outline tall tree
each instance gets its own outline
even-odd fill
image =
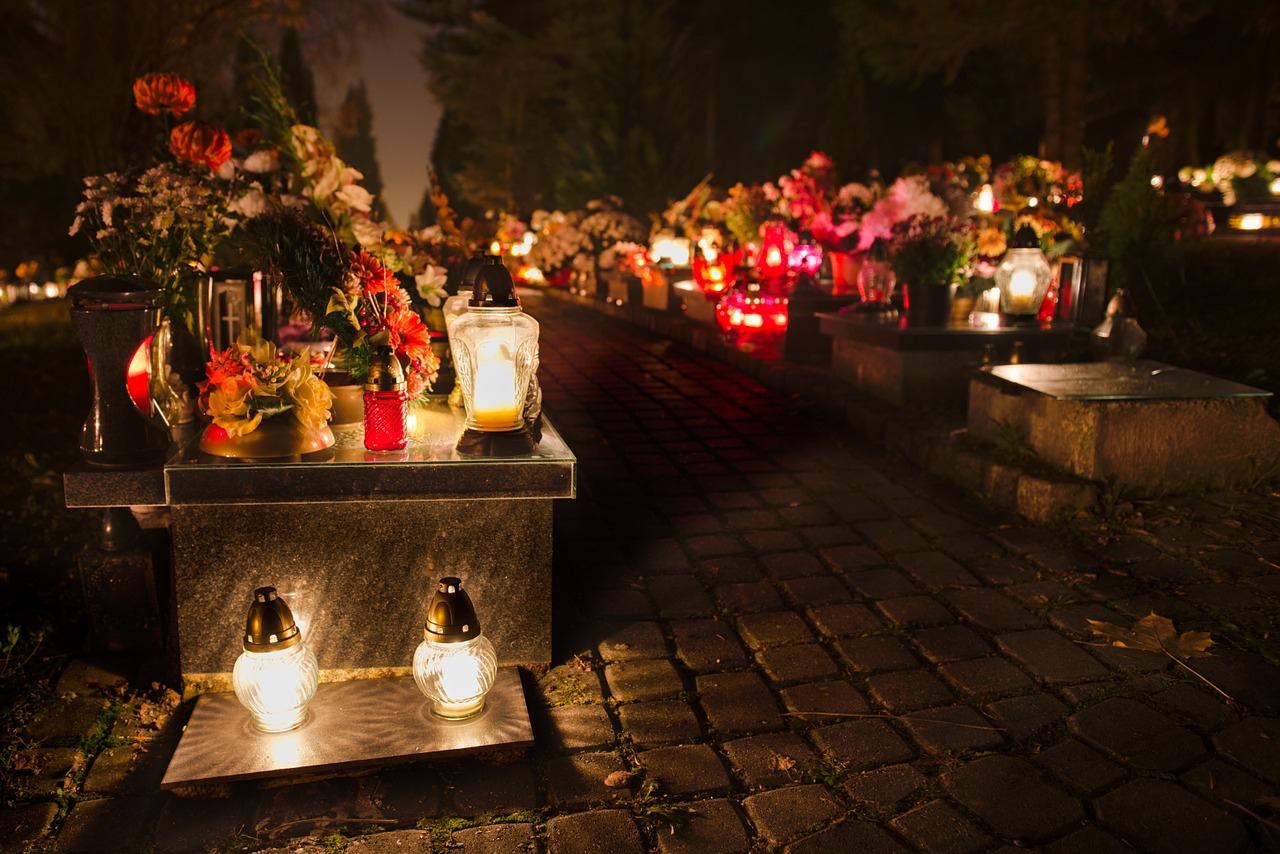
[[[339,157],[363,174],[362,186],[374,196],[374,216],[378,219],[385,217],[385,206],[382,196],[384,187],[377,157],[375,140],[372,133],[372,111],[369,104],[366,85],[363,78],[358,84],[350,87],[338,112],[332,140]]]
[[[314,79],[311,69],[303,53],[297,27],[289,26],[282,31],[279,57],[281,85],[285,96],[294,109],[301,123],[313,126],[317,125],[317,106]]]

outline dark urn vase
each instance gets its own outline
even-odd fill
[[[904,285],[904,298],[908,327],[936,327],[947,325],[950,314],[951,285],[934,283],[921,285],[909,283]]]
[[[162,462],[170,443],[170,435],[135,404],[135,397],[148,407],[146,362],[139,358],[157,324],[157,304],[161,286],[136,276],[100,276],[80,281],[69,288],[72,324],[88,359],[92,388],[92,404],[81,434],[81,450],[89,464],[112,467],[146,466]]]

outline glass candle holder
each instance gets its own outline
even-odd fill
[[[404,448],[407,443],[407,427],[408,405],[407,384],[398,359],[388,346],[378,349],[371,363],[364,393],[365,426],[364,443],[366,449],[377,452],[396,451]]]
[[[307,706],[317,690],[319,669],[316,657],[304,644],[301,631],[288,606],[273,587],[262,587],[255,590],[247,619],[243,643],[244,651],[235,663],[232,676],[234,694],[250,714],[252,725],[260,731],[274,733],[292,730],[305,722]]]

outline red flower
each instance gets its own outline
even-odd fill
[[[195,90],[191,83],[175,73],[147,73],[136,80],[133,87],[136,105],[142,111],[155,116],[167,111],[177,118],[194,107],[196,100]]]
[[[196,164],[204,164],[210,169],[216,171],[231,157],[231,140],[226,132],[200,122],[188,121],[177,126],[171,131],[169,147],[172,154],[180,161]]]

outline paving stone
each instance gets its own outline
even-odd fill
[[[1003,652],[1013,658],[1037,678],[1050,684],[1061,684],[1094,680],[1104,677],[1107,671],[1103,666],[1073,643],[1052,630],[1039,629],[1030,631],[1014,632],[997,636],[996,643]]]
[[[677,743],[685,743],[699,740],[702,735],[701,727],[691,707],[687,702],[672,700],[624,704],[617,707],[622,728],[637,747],[645,748]]]
[[[911,636],[912,645],[929,661],[936,664],[984,657],[992,654],[994,650],[984,639],[967,626],[954,624],[916,630]]]
[[[993,545],[993,549],[975,554],[966,563],[967,568],[987,585],[998,587],[1035,580],[1037,576],[1036,572],[1025,564],[1022,559],[1003,556],[1001,547]],[[954,541],[949,541],[946,547],[955,554]],[[992,542],[982,537],[988,544]]]
[[[894,560],[912,578],[922,585],[932,590],[939,590],[952,587],[978,586],[979,581],[951,557],[940,551],[923,551],[896,555]]]
[[[865,638],[846,638],[835,643],[834,648],[849,668],[859,672],[873,673],[917,667],[919,663],[906,646],[897,639],[889,637],[869,637]]]
[[[630,791],[625,788],[612,788],[605,785],[605,778],[613,772],[626,770],[624,763],[615,753],[589,752],[549,760],[545,767],[548,800],[552,806],[561,809],[587,808],[593,805],[619,802],[630,798]]]
[[[717,584],[738,583],[761,580],[764,576],[763,570],[755,559],[748,556],[727,556],[700,561],[697,566],[697,571],[711,582]]]
[[[715,606],[700,582],[690,575],[653,576],[648,582],[649,593],[656,604],[659,616],[666,618],[704,616],[711,615],[715,610]]]
[[[58,812],[58,805],[49,802],[18,805],[0,809],[0,839],[6,847],[13,846],[13,850],[22,850],[45,837]]]
[[[737,623],[739,634],[749,647],[756,650],[769,648],[775,646],[810,642],[814,640],[813,634],[801,618],[792,611],[774,611],[765,613],[745,615],[738,618]]]
[[[384,819],[382,808],[369,798],[360,796],[366,789],[364,781],[347,778],[335,778],[293,784],[260,791],[255,808],[253,832],[258,838],[276,841],[324,833],[350,823],[363,824]]]
[[[452,780],[454,807],[459,815],[470,817],[505,815],[520,811],[531,810],[537,807],[537,776],[534,767],[528,763],[518,763],[495,765],[475,763],[469,765],[465,772],[455,775]]]
[[[778,508],[778,514],[786,525],[796,528],[814,525],[826,524],[836,519],[831,511],[824,506],[811,504],[801,504],[793,506],[785,506]]]
[[[999,748],[1007,742],[994,725],[969,706],[949,706],[916,711],[902,717],[902,723],[917,743],[928,753],[939,755],[967,750],[978,751]]]
[[[1086,825],[1085,827],[1046,845],[1044,849],[1052,854],[1132,854],[1133,849],[1122,843],[1114,837],[1094,825]]]
[[[1088,639],[1098,640],[1099,636],[1095,634],[1088,621],[1092,620],[1122,625],[1130,622],[1127,618],[1114,611],[1096,603],[1074,605],[1052,609],[1048,614],[1049,623],[1058,630],[1075,634]]]
[[[871,710],[864,697],[848,682],[841,680],[808,683],[784,689],[780,692],[780,697],[792,715],[792,720],[821,724],[837,722],[842,716],[866,714]]]
[[[1008,585],[1004,589],[1004,593],[1028,608],[1053,606],[1058,608],[1067,607],[1081,600],[1080,594],[1059,582],[1051,580],[1039,580]]]
[[[85,760],[79,749],[75,747],[37,747],[18,752],[12,761],[13,772],[9,783],[30,796],[52,795],[60,788],[70,788],[72,775],[80,770]]]
[[[623,702],[673,697],[686,689],[683,680],[669,661],[653,659],[617,662],[606,666],[604,672],[606,681],[614,698]]]
[[[703,794],[718,794],[727,792],[731,785],[731,781],[722,761],[710,746],[700,744],[663,747],[643,751],[637,754],[637,760],[645,770],[648,778],[657,780],[661,786],[660,792],[676,795]]]
[[[642,659],[665,658],[669,655],[662,632],[657,623],[651,622],[633,622],[620,626],[601,627],[597,631],[597,646],[602,659],[610,662]]]
[[[637,590],[628,589],[624,590],[612,589],[592,591],[585,595],[584,611],[601,620],[611,620],[651,619],[653,615],[652,605],[645,594]],[[601,572],[593,576],[597,579],[602,579],[607,576]]]
[[[650,574],[659,575],[686,572],[690,565],[687,554],[676,540],[664,538],[645,537],[634,544],[630,549],[629,560],[639,569]]]
[[[668,831],[665,827],[656,835],[658,851],[662,854],[746,854],[751,843],[742,819],[731,801],[724,799],[713,799],[693,802],[686,804],[689,811],[682,821]]]
[[[548,851],[553,854],[640,854],[646,850],[640,833],[633,818],[629,812],[617,809],[604,809],[551,818],[547,823],[547,835]]]
[[[750,672],[727,672],[696,677],[696,684],[700,704],[709,723],[722,736],[733,734],[783,729],[783,720],[777,708],[772,692],[757,674]]]
[[[744,799],[743,806],[761,838],[769,844],[778,845],[786,842],[804,830],[822,822],[833,820],[844,813],[844,807],[835,796],[823,786],[818,784],[806,784],[754,794]]]
[[[854,527],[869,543],[879,549],[892,552],[900,552],[920,550],[928,547],[928,542],[917,532],[903,522],[895,520],[862,522]]]
[[[843,545],[819,549],[819,556],[830,568],[838,572],[849,574],[854,574],[884,565],[886,561],[878,552],[866,546],[858,545]]]
[[[1248,836],[1238,820],[1201,800],[1182,787],[1165,779],[1139,778],[1094,800],[1094,806],[1098,821],[1122,839],[1137,847],[1162,852],[1212,851],[1219,852],[1241,851],[1248,845]]]
[[[876,674],[867,678],[867,687],[873,699],[891,711],[901,712],[953,703],[956,697],[933,674],[923,670],[906,670],[896,672]]]
[[[813,742],[822,754],[834,761],[860,768],[869,768],[909,761],[915,758],[915,752],[889,725],[877,720],[857,720],[816,728],[809,733]]]
[[[1002,527],[991,530],[990,535],[1012,552],[1023,554],[1055,550],[1061,545],[1055,535],[1050,531],[1036,527]]]
[[[1217,697],[1186,683],[1180,683],[1151,696],[1151,700],[1164,709],[1173,713],[1203,731],[1211,732],[1220,730],[1238,721],[1238,716],[1227,704]]]
[[[758,553],[781,552],[791,552],[803,547],[804,543],[800,537],[788,530],[743,530],[741,536],[750,549]]]
[[[778,579],[785,579],[809,576],[824,576],[828,574],[828,570],[819,562],[817,558],[805,551],[793,551],[782,553],[765,555],[760,558],[760,562],[771,577]]]
[[[1255,716],[1247,718],[1212,737],[1212,741],[1219,754],[1235,762],[1260,777],[1274,784],[1280,785],[1280,721]]]
[[[761,787],[775,787],[803,780],[806,773],[818,767],[819,761],[813,750],[796,734],[789,732],[780,732],[748,737],[727,742],[723,746],[736,775],[746,787],[753,789]]]
[[[898,571],[890,569],[867,569],[849,573],[845,577],[847,585],[856,593],[868,599],[889,599],[912,595],[918,592],[913,583]]]
[[[850,636],[862,636],[876,632],[884,627],[882,621],[865,605],[849,603],[807,608],[806,613],[824,635],[834,638]]]
[[[703,672],[746,664],[746,653],[738,639],[736,631],[728,622],[717,620],[674,621],[671,626],[675,640],[676,654],[685,665],[695,672]]]
[[[1179,776],[1183,782],[1207,799],[1221,802],[1228,813],[1233,813],[1236,808],[1227,802],[1232,802],[1258,813],[1266,814],[1267,806],[1265,799],[1276,797],[1275,787],[1217,758],[1212,758]]]
[[[883,506],[868,498],[857,497],[846,493],[838,496],[834,496],[828,499],[837,515],[844,520],[852,522],[860,522],[888,519],[889,513]]]
[[[34,720],[26,727],[25,736],[27,740],[39,743],[47,743],[59,741],[77,743],[93,729],[107,704],[107,700],[99,696],[77,696],[50,703],[41,709]]]
[[[1084,822],[1085,813],[1079,800],[1044,782],[1034,767],[1023,760],[1005,756],[986,756],[948,772],[943,777],[944,788],[958,801],[976,814],[1003,836],[1022,842],[1041,842],[1058,835]]]
[[[107,654],[77,657],[71,659],[58,677],[54,692],[58,696],[73,694],[86,695],[101,693],[105,690],[127,686],[138,674],[138,660],[136,656]]]
[[[1135,578],[1148,582],[1181,584],[1203,580],[1203,571],[1193,563],[1171,558],[1156,558],[1154,559],[1134,561],[1128,565],[1127,570]]]
[[[1190,765],[1205,755],[1205,747],[1200,737],[1140,702],[1126,698],[1114,697],[1075,713],[1068,720],[1068,727],[1071,732],[1096,748],[1139,769],[1161,772],[1172,772]]]
[[[776,610],[783,604],[777,591],[769,581],[754,581],[731,584],[721,584],[714,588],[715,598],[728,613],[739,614]]]
[[[983,711],[997,722],[1011,739],[1019,741],[1041,736],[1045,732],[1061,723],[1071,710],[1056,697],[1046,694],[1037,694],[999,700],[984,706]]]
[[[775,647],[757,652],[756,657],[765,673],[772,682],[783,684],[838,676],[839,670],[831,657],[821,645],[813,643]]]
[[[604,697],[603,688],[598,674],[586,662],[576,659],[574,663],[560,665],[552,668],[538,679],[538,688],[543,697],[549,705],[554,705],[602,702]]]
[[[940,544],[945,551],[962,560],[997,557],[1005,551],[1000,545],[990,538],[982,534],[973,531],[949,535]],[[986,584],[999,584],[992,577],[975,572]],[[970,571],[974,571],[974,567],[970,567]]]
[[[1023,672],[1003,658],[988,657],[977,659],[951,662],[940,666],[938,672],[944,680],[963,695],[968,696],[1009,695],[1033,689],[1033,683]]]
[[[162,795],[151,795],[81,801],[72,808],[57,836],[57,851],[72,854],[102,854],[104,841],[109,840],[112,848],[120,851],[145,849],[152,823],[162,804]]]
[[[534,825],[526,823],[483,825],[456,831],[451,834],[452,843],[462,847],[462,854],[527,854],[538,850]],[[403,833],[424,833],[426,847],[414,850],[412,838],[406,839],[404,852],[419,850],[425,853],[433,850],[430,846],[430,834],[423,831],[403,831]],[[360,850],[355,847],[357,839],[348,844],[347,852],[353,854]]]
[[[694,559],[700,559],[718,557],[743,553],[747,548],[737,537],[725,534],[703,534],[689,537],[686,541],[686,547]]]
[[[906,764],[885,767],[855,773],[848,776],[843,783],[843,789],[847,796],[857,802],[868,803],[880,808],[889,807],[913,794],[928,782],[928,778],[911,766]]]
[[[825,575],[794,578],[783,581],[781,586],[788,599],[794,604],[801,607],[808,606],[834,605],[851,602],[853,597],[848,588],[835,577]]]
[[[909,596],[877,601],[876,606],[890,623],[909,628],[945,624],[954,622],[954,617],[948,610],[935,600],[926,596]]]
[[[726,526],[732,530],[741,531],[748,536],[752,532],[781,528],[781,520],[774,511],[762,509],[741,509],[727,511],[723,514]]]
[[[1096,751],[1073,739],[1066,740],[1043,750],[1034,758],[1035,763],[1077,791],[1089,795],[1102,791],[1116,784],[1126,776],[1125,770]]]
[[[862,854],[905,854],[909,851],[884,830],[874,823],[853,818],[846,819],[788,845],[783,850],[784,854],[826,854],[838,851]]]
[[[960,614],[963,619],[981,628],[994,632],[1003,632],[1034,627],[1040,625],[1040,620],[1033,614],[997,590],[975,588],[952,590],[947,593],[948,601]]]
[[[932,854],[973,854],[989,846],[993,840],[977,825],[968,819],[957,809],[944,801],[935,800],[916,807],[891,820],[890,825],[915,846]]]
[[[421,820],[440,816],[443,812],[444,784],[436,769],[431,766],[406,766],[383,771],[358,778],[354,800],[375,805],[378,818],[414,825]]]
[[[172,756],[172,746],[160,744],[130,745],[104,749],[94,760],[84,781],[84,791],[96,794],[142,794],[157,791]]]
[[[534,712],[533,720],[536,742],[544,748],[553,751],[575,750],[593,747],[603,747],[612,743],[615,737],[613,725],[605,708],[596,704],[562,706]]]
[[[1280,679],[1276,678],[1276,668],[1254,655],[1245,651],[1224,646],[1220,649],[1215,647],[1212,656],[1195,660],[1195,667],[1198,672],[1244,707],[1260,714],[1280,715]],[[1269,625],[1264,631],[1273,633],[1274,627]],[[1210,628],[1211,624],[1204,624],[1205,628]]]

